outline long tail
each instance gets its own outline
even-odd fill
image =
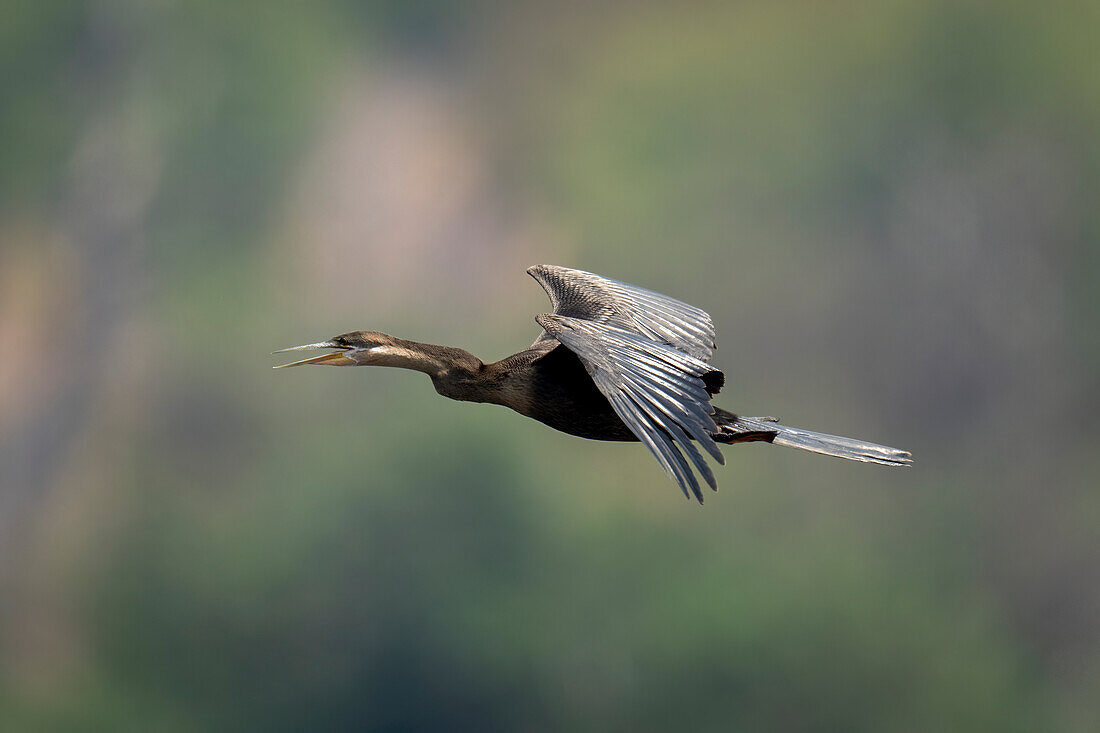
[[[912,457],[908,451],[849,438],[820,433],[784,426],[771,417],[741,417],[719,410],[714,415],[720,431],[713,436],[716,442],[729,444],[743,442],[763,441],[850,460],[896,466],[907,466],[912,464]]]

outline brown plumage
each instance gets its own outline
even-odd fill
[[[309,364],[394,366],[428,373],[438,394],[457,400],[500,404],[570,435],[599,440],[643,442],[686,494],[703,500],[696,472],[715,490],[718,485],[697,447],[701,447],[722,465],[724,458],[716,445],[763,441],[853,460],[890,465],[909,465],[909,452],[857,440],[785,427],[769,417],[742,417],[710,405],[710,398],[723,388],[724,374],[707,364],[714,350],[714,328],[708,313],[672,298],[587,272],[548,265],[538,265],[527,270],[549,294],[555,312],[535,317],[544,330],[529,348],[489,365],[462,349],[408,341],[372,331],[349,332],[328,341],[280,350],[328,348],[336,351],[282,366]]]

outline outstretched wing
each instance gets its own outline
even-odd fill
[[[549,265],[536,265],[526,271],[539,282],[550,297],[555,315],[605,324],[640,335],[679,350],[699,360],[709,361],[715,348],[715,330],[710,316],[703,310],[661,294],[584,271]]]
[[[606,322],[569,317],[559,314],[536,316],[537,322],[554,338],[578,356],[596,385],[628,428],[644,443],[688,497],[689,490],[700,503],[703,499],[697,479],[684,455],[688,457],[709,486],[718,489],[713,474],[696,447],[697,442],[720,464],[724,464],[724,458],[710,435],[718,431],[711,416],[712,410],[703,376],[713,371],[707,363],[666,344]]]

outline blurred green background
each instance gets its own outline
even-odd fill
[[[1089,731],[1100,730],[1100,248],[1100,78],[1095,61],[1100,8],[1095,2],[374,2],[16,2],[0,8],[0,721],[3,731],[409,730],[532,731]],[[704,508],[686,501],[641,446],[583,442],[497,408],[443,401],[420,374],[384,369],[271,370],[270,350],[361,328],[466,348],[491,361],[531,342],[547,299],[522,270],[538,261],[584,268],[668,293],[709,310],[720,329],[715,363],[728,374],[720,406],[912,449],[917,466],[899,472],[756,445],[734,447]]]

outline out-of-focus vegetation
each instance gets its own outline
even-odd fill
[[[1095,70],[1096,3],[891,2],[519,3],[14,2],[0,10],[0,721],[2,730],[1068,730],[1100,729],[1099,425],[1100,321],[1100,77]],[[728,373],[721,406],[913,449],[916,467],[898,472],[758,446],[733,447],[705,508],[687,503],[641,447],[578,441],[498,408],[442,401],[422,376],[393,370],[271,369],[267,351],[361,327],[467,348],[490,360],[532,340],[545,297],[522,269],[538,261],[582,267],[677,295],[712,312],[721,332],[716,364]]]

